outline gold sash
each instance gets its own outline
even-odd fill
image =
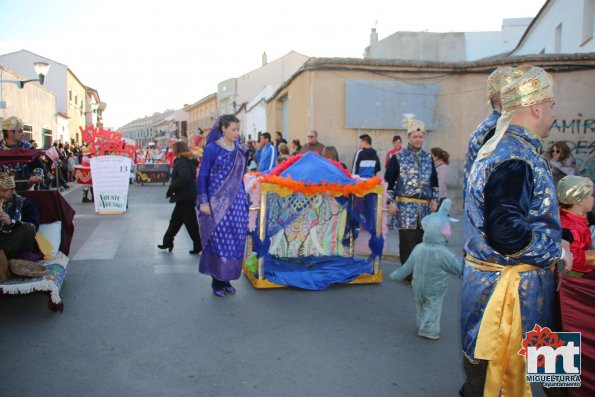
[[[500,396],[507,397],[528,397],[532,396],[530,384],[525,381],[525,359],[517,353],[521,348],[523,337],[519,294],[518,290],[520,283],[520,273],[539,269],[539,267],[527,264],[504,266],[467,256],[465,260],[466,264],[478,270],[501,273],[483,314],[475,347],[474,358],[489,361],[484,392],[485,397],[496,397]]]
[[[407,203],[413,203],[429,205],[430,201],[431,200],[424,199],[412,198],[400,196],[397,196],[396,199],[397,201]]]

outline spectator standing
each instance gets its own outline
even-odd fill
[[[278,150],[280,145],[283,144],[287,144],[287,142],[283,137],[282,133],[280,131],[276,131],[274,134],[274,145],[277,150]]]
[[[372,141],[371,137],[367,134],[360,135],[359,147],[354,158],[352,170],[352,174],[357,175],[363,178],[372,178],[381,168],[380,161],[376,151],[371,147]]]
[[[291,143],[291,149],[292,151],[291,156],[299,154],[302,148],[301,144],[299,139],[293,139]]]
[[[398,152],[402,149],[402,141],[400,136],[399,135],[395,135],[392,140],[393,147],[391,150],[387,152],[385,162],[385,168],[388,168],[389,161],[391,157],[392,157]]]
[[[271,135],[267,132],[260,134],[259,143],[260,147],[258,159],[258,170],[261,172],[267,172],[274,168],[276,165],[277,152],[271,143]]]
[[[283,143],[281,143],[278,148],[279,156],[278,154],[277,164],[279,164],[288,159],[289,157],[289,149],[287,145]]]
[[[437,173],[439,190],[439,206],[447,197],[447,179],[449,159],[449,153],[445,151],[438,147],[435,147],[430,150],[434,163],[435,168]]]
[[[338,153],[337,149],[333,146],[326,146],[323,151],[322,157],[338,162],[343,166],[343,168],[347,169],[346,165],[344,163],[340,162]]]
[[[553,144],[547,152],[545,156],[551,166],[551,170],[555,186],[557,186],[558,182],[564,177],[568,175],[576,175],[576,162],[571,153],[570,149],[566,143],[561,141]]]
[[[304,144],[300,150],[301,154],[311,151],[315,152],[320,155],[322,155],[325,145],[319,142],[318,141],[318,132],[314,130],[310,130],[307,135],[308,142]]]

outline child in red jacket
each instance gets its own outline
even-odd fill
[[[595,273],[593,270],[595,263],[594,258],[589,258],[595,253],[592,249],[592,243],[591,232],[588,224],[587,215],[593,208],[594,201],[593,194],[593,182],[588,178],[577,176],[566,176],[559,181],[557,188],[557,193],[560,206],[560,215],[563,232],[569,240],[572,234],[572,240],[570,248],[574,258],[571,275],[586,278],[595,279]]]

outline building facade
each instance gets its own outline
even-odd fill
[[[503,19],[502,31],[470,32],[450,32],[446,33],[430,32],[397,32],[379,41],[376,29],[372,29],[370,37],[370,45],[365,49],[364,57],[368,59],[392,59],[443,62],[455,62],[470,61],[492,56],[508,53],[514,48],[530,23],[532,18],[514,18],[510,19]]]
[[[509,54],[516,55],[537,54],[588,53],[595,52],[595,41],[593,37],[595,33],[595,0],[547,0],[516,46]]]
[[[580,88],[595,85],[595,54],[563,55],[490,58],[484,61],[459,63],[444,63],[325,58],[309,60],[298,73],[275,92],[267,104],[267,126],[269,131],[287,130],[286,140],[297,139],[305,142],[307,130],[318,130],[319,142],[337,147],[341,161],[351,166],[360,135],[366,133],[372,137],[372,145],[382,159],[391,147],[392,136],[399,134],[407,144],[407,136],[403,123],[404,114],[411,113],[428,125],[425,148],[440,147],[450,153],[451,157],[448,185],[455,200],[459,197],[462,187],[463,163],[470,134],[490,112],[485,90],[486,79],[495,68],[505,65],[515,66],[525,63],[535,64],[553,72],[556,92],[556,118],[552,124],[550,137],[544,141],[544,150],[552,141],[566,140],[586,172],[595,174],[595,156],[591,158],[595,144],[595,117],[591,105],[595,100],[595,92]]]
[[[29,140],[35,140],[40,148],[45,148],[50,147],[52,143],[58,136],[58,131],[56,105],[56,98],[53,92],[38,84],[26,83],[22,89],[17,86],[16,82],[28,79],[26,76],[23,76],[0,65],[0,118],[6,118],[12,116],[18,117],[22,120],[24,125],[25,139]]]
[[[218,115],[217,102],[217,93],[213,93],[188,106],[184,107],[184,109],[188,114],[188,135],[195,133],[200,129],[206,132],[208,132],[214,123]]]
[[[38,62],[44,62],[49,63],[50,67],[43,86],[55,95],[55,103],[56,113],[55,118],[59,112],[62,118],[66,117],[68,121],[68,125],[66,129],[58,134],[55,138],[64,141],[75,141],[80,143],[81,135],[79,127],[85,127],[86,123],[87,95],[85,86],[69,68],[65,65],[45,57],[36,54],[26,50],[21,50],[8,54],[0,55],[0,64],[29,79],[33,79],[37,78],[33,67],[33,63]],[[38,84],[39,83],[30,83],[26,85]]]

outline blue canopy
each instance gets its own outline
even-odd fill
[[[350,178],[340,169],[332,163],[314,152],[308,152],[294,163],[283,171],[279,176],[284,177],[290,176],[292,180],[300,181],[307,184],[315,184],[319,185],[323,182],[330,183],[337,183],[343,185],[358,183],[355,179]]]

